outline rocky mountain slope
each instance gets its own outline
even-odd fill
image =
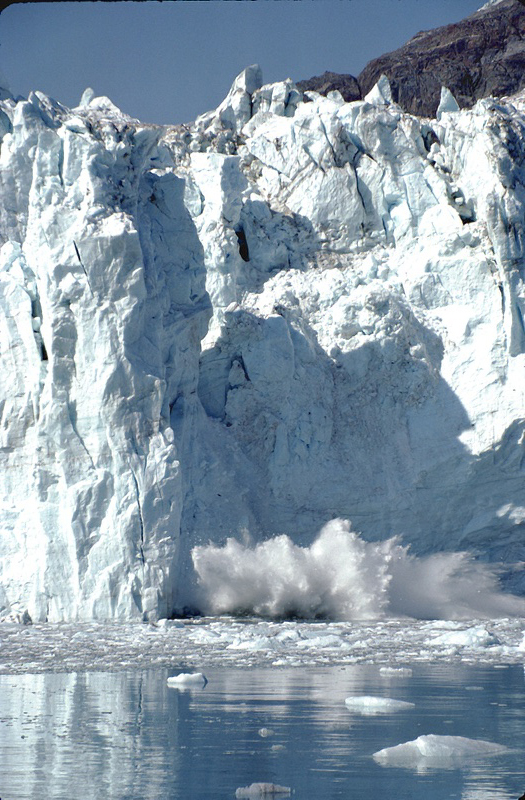
[[[478,99],[489,96],[511,95],[525,87],[525,5],[519,0],[499,0],[485,6],[477,12],[458,23],[419,33],[401,48],[371,61],[357,77],[330,73],[297,83],[301,91],[314,90],[325,94],[331,90],[338,89],[347,100],[361,99],[372,88],[383,73],[390,81],[393,98],[404,110],[414,114],[431,117],[435,116],[442,86],[448,86],[461,107],[470,108]],[[347,96],[348,87],[352,87],[352,96]]]
[[[327,71],[321,75],[313,77],[307,80],[301,81],[296,84],[298,89],[302,92],[313,91],[325,96],[331,91],[338,91],[346,102],[350,102],[362,99],[362,93],[358,81],[354,76]]]
[[[525,287],[525,101],[522,95],[504,103],[486,99],[461,112],[445,97],[437,120],[423,121],[396,106],[383,77],[362,102],[312,95],[306,104],[291,80],[264,86],[259,68],[251,66],[237,78],[222,105],[187,126],[154,127],[127,117],[108,100],[86,92],[79,107],[71,110],[37,92],[17,102],[8,97],[0,103],[0,388],[0,613],[43,619],[157,618],[182,609],[192,596],[192,547],[234,535],[247,542],[286,532],[298,543],[308,543],[326,520],[344,516],[369,541],[398,535],[418,553],[465,548],[506,565],[512,587],[520,584],[513,563],[523,558],[525,431]]]

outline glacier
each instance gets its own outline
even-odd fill
[[[398,538],[417,556],[461,550],[496,566],[509,591],[523,592],[525,500],[525,285],[525,94],[479,100],[472,110],[460,110],[446,89],[435,120],[405,114],[394,102],[384,77],[364,99],[346,104],[339,94],[300,93],[290,79],[265,86],[258,65],[244,69],[219,107],[187,125],[159,126],[140,123],[88,89],[73,110],[37,91],[25,99],[0,92],[0,385],[0,617],[38,621],[153,620],[183,612],[194,596],[193,548],[222,545],[232,536],[248,547],[283,533],[298,546],[310,547],[321,527],[334,518],[347,519],[368,543]]]

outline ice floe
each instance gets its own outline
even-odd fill
[[[267,797],[286,796],[291,795],[291,788],[272,783],[257,782],[245,787],[236,788],[235,797],[239,800],[251,800],[257,798]]]
[[[387,677],[397,677],[401,678],[405,677],[411,677],[413,673],[413,669],[406,667],[381,667],[379,671],[382,676]]]
[[[174,688],[205,687],[208,681],[203,673],[197,672],[199,673],[181,673],[175,676],[169,677],[167,681],[168,686]]]
[[[381,714],[387,714],[414,708],[415,704],[410,702],[402,701],[387,697],[371,696],[350,696],[345,699],[345,704],[349,711],[366,716]]]
[[[500,755],[508,751],[505,746],[493,742],[458,736],[453,736],[429,734],[420,736],[416,739],[391,747],[385,748],[373,754],[375,761],[385,766],[395,766],[412,768],[417,770],[429,768],[450,768],[467,761],[480,757],[484,758]]]

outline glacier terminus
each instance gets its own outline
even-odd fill
[[[220,107],[183,126],[143,125],[88,89],[73,110],[36,91],[25,100],[2,91],[0,107],[0,617],[39,621],[152,620],[169,617],[195,606],[198,558],[210,543],[217,550],[230,538],[249,548],[279,535],[306,552],[322,527],[336,519],[347,520],[365,548],[396,541],[416,558],[463,550],[498,569],[507,591],[525,591],[520,563],[525,559],[525,94],[482,100],[462,111],[446,88],[435,119],[412,116],[395,104],[384,76],[363,100],[345,103],[339,93],[299,92],[290,79],[266,86],[256,65],[241,72]]]

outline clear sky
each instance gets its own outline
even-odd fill
[[[329,70],[357,75],[369,60],[402,45],[415,33],[462,19],[481,7],[483,0],[178,0],[159,2],[148,0],[141,2],[62,2],[14,3],[0,13],[0,68],[13,94],[25,96],[37,88],[68,106],[77,106],[84,88],[91,86],[98,95],[106,95],[125,112],[146,122],[174,123],[189,121],[220,104],[236,75],[249,64],[258,63],[262,67],[265,84],[290,77],[297,81]]]

